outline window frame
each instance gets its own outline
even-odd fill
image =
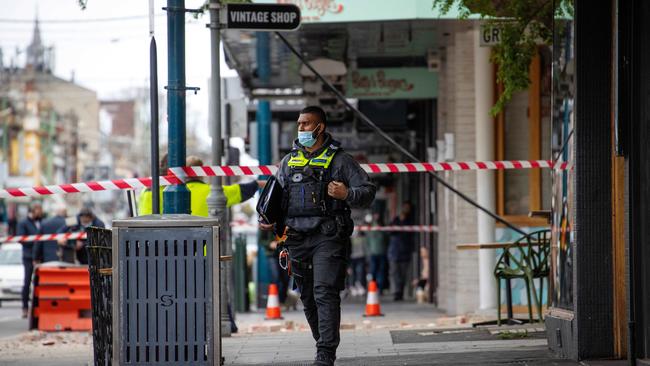
[[[530,85],[528,89],[528,102],[529,143],[528,160],[540,160],[542,156],[542,139],[541,90],[541,57],[539,51],[536,51],[529,67],[529,73]],[[505,170],[496,170],[496,203],[497,213],[512,224],[530,227],[546,227],[551,225],[545,217],[531,217],[527,215],[513,215],[505,213]],[[542,174],[541,169],[528,169],[529,181],[528,185],[529,197],[529,212],[542,210]],[[505,160],[505,114],[503,110],[494,118],[495,124],[495,160]],[[503,83],[495,83],[495,102],[503,91]],[[495,66],[493,70],[496,81],[497,67]],[[500,223],[496,224],[500,227],[505,227]]]

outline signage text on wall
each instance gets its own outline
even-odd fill
[[[501,42],[502,30],[500,27],[486,24],[481,24],[479,32],[479,39],[481,47],[489,47],[497,45]]]
[[[351,98],[368,99],[416,99],[435,98],[437,95],[437,73],[431,72],[426,68],[367,68],[348,71],[347,80],[346,96]]]

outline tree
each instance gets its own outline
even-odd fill
[[[472,14],[478,14],[488,26],[497,27],[501,29],[501,41],[492,51],[492,62],[498,66],[497,79],[505,88],[496,103],[491,109],[491,113],[495,115],[502,111],[505,105],[512,97],[515,92],[527,89],[530,82],[528,72],[530,63],[539,43],[551,45],[553,41],[554,19],[573,17],[573,0],[433,0],[433,9],[445,14],[453,8],[457,9],[461,19],[466,19]]]

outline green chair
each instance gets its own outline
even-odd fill
[[[548,262],[550,250],[550,230],[546,229],[527,234],[519,239],[514,243],[506,247],[500,256],[495,267],[494,274],[497,285],[497,324],[501,325],[501,280],[522,279],[526,287],[528,306],[529,321],[533,323],[532,306],[532,302],[536,305],[539,321],[543,321],[542,314],[543,280],[549,276],[549,266]],[[540,297],[538,297],[534,287],[534,279],[540,279]],[[533,300],[531,303],[531,291]]]

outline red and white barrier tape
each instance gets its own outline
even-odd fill
[[[76,232],[74,233],[46,234],[32,235],[18,235],[14,236],[0,237],[0,243],[13,242],[21,242],[44,241],[48,241],[62,239],[72,240],[79,239],[86,239],[86,232]]]
[[[76,183],[71,184],[53,185],[36,187],[18,188],[13,188],[0,190],[0,198],[33,196],[42,196],[54,194],[60,194],[101,191],[114,190],[123,190],[143,188],[150,188],[152,180],[150,176],[145,178],[134,178]],[[160,185],[163,186],[178,184],[182,182],[179,178],[172,176],[160,176]]]
[[[382,226],[375,226],[362,225],[356,226],[354,228],[355,231],[366,232],[378,231],[385,232],[437,232],[439,227],[432,225],[420,225],[398,226],[394,225]]]
[[[516,160],[514,161],[459,162],[423,163],[389,163],[361,164],[361,166],[368,174],[391,173],[411,173],[433,171],[489,170],[519,169],[552,168],[552,161],[548,160]],[[273,175],[279,167],[270,165],[257,167],[245,166],[214,166],[192,167],[184,167],[170,168],[170,172],[181,180],[187,177],[228,176],[263,175]],[[559,169],[565,169],[567,165],[566,163],[559,163]]]
[[[379,226],[359,225],[354,227],[354,230],[360,232],[369,232],[373,231],[390,232],[437,232],[439,227],[432,225],[419,225],[397,226],[398,225]],[[246,223],[231,223],[232,228],[233,227],[258,230],[260,226]]]
[[[361,164],[362,168],[370,174],[387,173],[412,173],[432,171],[454,171],[519,169],[551,168],[552,162],[548,160],[518,160],[516,161],[460,162],[426,163],[395,163]],[[35,187],[0,189],[0,198],[33,196],[114,190],[125,190],[151,187],[151,177],[147,177],[76,183]],[[164,186],[182,183],[187,177],[272,175],[278,170],[278,166],[269,165],[265,166],[214,166],[170,168],[170,175],[160,177],[160,185]],[[559,163],[559,169],[567,169],[567,163]]]
[[[86,239],[86,232],[71,232],[69,233],[49,234],[27,235],[16,235],[12,236],[0,237],[0,243],[17,242],[47,241],[62,239],[74,240],[79,239]],[[229,226],[249,226],[256,229],[258,228],[258,226],[240,222],[232,222]]]
[[[0,243],[17,242],[51,241],[61,239],[71,240],[82,239],[86,239],[86,232],[75,232],[73,233],[47,234],[15,236],[0,237]],[[380,226],[360,225],[354,227],[354,231],[365,232],[377,231],[386,232],[437,232],[439,227],[432,225],[416,225],[400,226],[394,225]],[[233,227],[249,228],[258,230],[259,226],[246,223],[234,222],[229,225]]]

